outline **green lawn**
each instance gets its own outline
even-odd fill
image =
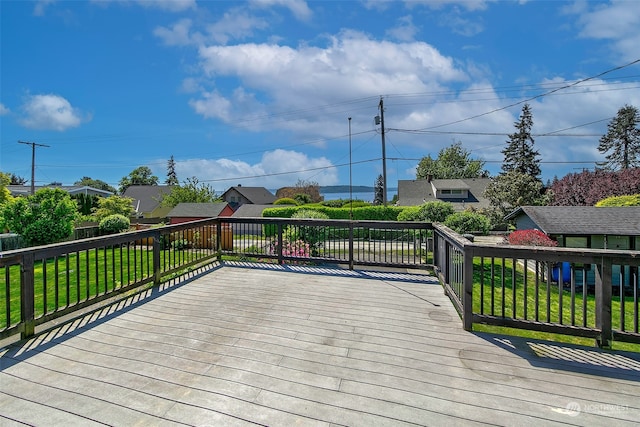
[[[571,291],[564,288],[560,289],[556,283],[546,284],[540,277],[536,288],[536,273],[527,269],[525,287],[525,274],[523,264],[514,265],[511,259],[503,260],[499,259],[494,260],[493,284],[491,280],[491,267],[490,260],[486,258],[483,267],[479,257],[474,262],[474,288],[473,307],[474,313],[504,317],[579,326],[583,326],[586,318],[586,327],[595,327],[595,296],[587,294],[585,302],[586,310],[583,309],[583,300],[582,287],[577,285],[572,303]],[[593,345],[593,340],[583,338],[486,325],[474,324],[474,330],[517,335],[534,338],[547,339]],[[612,299],[612,328],[619,330],[621,325],[621,299],[614,295]],[[626,331],[633,331],[633,297],[626,297],[624,322]],[[613,348],[640,351],[640,345],[615,342]],[[574,320],[571,313],[572,304],[574,308]],[[536,306],[539,314],[536,320]],[[485,277],[481,280],[481,271]]]

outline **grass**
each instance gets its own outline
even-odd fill
[[[543,322],[595,328],[595,296],[588,293],[584,298],[579,285],[572,299],[571,291],[564,288],[559,288],[557,284],[543,282],[540,275],[536,285],[536,273],[527,269],[525,286],[525,270],[522,264],[515,265],[511,259],[496,259],[493,264],[493,283],[491,283],[491,267],[490,260],[485,260],[484,266],[478,257],[474,262],[474,290],[473,307],[474,313]],[[584,345],[593,345],[592,339],[511,328],[479,324],[474,324],[474,330],[479,331],[520,336],[535,339],[546,339]],[[613,328],[619,330],[621,326],[621,299],[614,295],[611,305]],[[625,304],[625,330],[633,330],[633,297],[625,297]],[[640,352],[640,344],[614,342],[613,346],[616,350],[635,351]],[[536,319],[536,309],[538,314]]]
[[[129,284],[138,282],[153,275],[152,250],[144,246],[93,249],[36,262],[34,266],[35,298],[35,316],[40,316],[94,297],[98,295],[111,292]],[[21,318],[20,265],[13,266],[0,268],[0,274],[5,277],[9,290],[9,301],[4,290],[0,293],[0,329],[19,322]],[[197,250],[163,250],[160,254],[161,271],[166,271],[200,258]],[[7,304],[9,308],[9,322],[7,325]]]

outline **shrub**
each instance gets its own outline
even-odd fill
[[[273,205],[290,205],[297,206],[298,204],[299,203],[295,200],[291,198],[281,198],[275,201],[274,201]]]
[[[357,200],[349,201],[348,200],[341,206],[345,208],[349,208],[353,207],[354,208],[371,206],[371,204],[365,201],[361,200]]]
[[[443,223],[447,217],[455,213],[454,207],[451,203],[439,201],[430,201],[432,202],[427,202],[420,207],[420,216],[422,221],[434,222],[438,222]]]
[[[411,206],[403,209],[398,215],[397,220],[400,221],[421,221],[420,216],[421,206]]]
[[[182,250],[186,249],[190,247],[190,242],[186,239],[178,239],[171,242],[171,245],[172,249],[177,250]]]
[[[290,243],[295,241],[300,240],[308,245],[313,255],[317,255],[318,250],[324,239],[325,231],[325,227],[313,226],[294,226],[288,228],[286,232],[285,237]],[[295,213],[291,218],[312,219],[329,219],[328,215],[318,211],[306,209],[302,209]]]
[[[110,234],[119,233],[128,230],[130,226],[130,220],[123,215],[119,214],[114,214],[106,217],[100,221],[99,225],[99,229],[102,234]]]
[[[328,200],[324,201],[320,204],[327,207],[338,208],[342,207],[345,203],[349,202],[342,199],[331,199],[333,200]]]
[[[473,233],[479,233],[485,235],[489,232],[491,225],[490,219],[481,214],[473,212],[466,211],[464,212],[458,212],[448,216],[444,222],[445,225],[460,234]]]
[[[520,230],[510,233],[507,239],[508,244],[512,245],[535,246],[540,246],[553,247],[557,246],[557,242],[550,238],[545,234],[539,230],[535,229],[528,229],[526,230]]]
[[[614,196],[603,199],[599,201],[594,205],[597,207],[617,207],[636,206],[640,206],[640,194],[633,194],[635,195],[630,195]]]
[[[312,198],[308,194],[300,193],[299,193],[294,195],[294,199],[297,203],[298,205],[302,205],[312,203]]]

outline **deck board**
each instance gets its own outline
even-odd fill
[[[435,278],[417,273],[336,270],[303,266],[258,268],[250,263],[229,263],[185,283],[168,285],[98,311],[33,338],[0,350],[0,425],[198,425],[202,426],[285,425],[337,426],[468,425],[634,425],[640,416],[640,354],[609,353],[593,348],[467,332]]]

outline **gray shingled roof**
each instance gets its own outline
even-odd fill
[[[235,186],[237,187],[232,187],[228,190],[234,189],[252,203],[257,204],[269,204],[273,203],[276,199],[275,195],[268,190],[264,187],[255,187]]]
[[[225,202],[219,202],[217,203],[180,203],[171,210],[167,215],[167,217],[179,217],[202,218],[213,218],[219,216],[228,204]]]
[[[546,234],[579,235],[640,235],[640,207],[604,207],[582,206],[524,206],[507,215],[506,219],[513,219],[520,215],[525,214]]]
[[[129,197],[133,199],[133,206],[137,211],[138,213],[151,212],[159,206],[162,195],[171,192],[171,186],[163,185],[132,185],[127,188],[123,194],[124,197]]]
[[[483,208],[489,207],[489,201],[483,197],[483,193],[488,184],[491,182],[491,178],[473,178],[469,179],[432,180],[438,189],[468,189],[469,198],[443,198],[439,199],[435,197],[431,183],[425,179],[415,180],[398,180],[398,205],[403,206],[417,206],[427,202],[440,200],[452,203],[457,210],[463,210],[468,207]]]

